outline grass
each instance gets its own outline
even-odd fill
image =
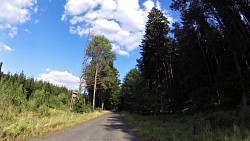
[[[122,114],[124,118],[128,123],[131,128],[138,134],[143,141],[250,141],[250,109],[245,114],[245,116],[237,116],[237,111],[225,112],[216,112],[208,114],[202,113],[191,115],[175,114],[171,115],[153,116],[144,116],[133,114],[127,112],[123,112]]]
[[[39,113],[26,110],[24,111],[15,107],[10,107],[6,108],[0,108],[0,140],[4,140],[8,141],[10,140],[21,141],[32,137],[45,135],[49,133],[64,129],[65,128],[76,125],[83,122],[97,117],[105,113],[107,113],[107,111],[99,112],[94,112],[83,114],[74,113],[69,111],[53,109],[49,109],[49,115],[45,116],[43,116]]]

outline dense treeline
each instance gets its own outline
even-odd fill
[[[67,88],[63,87],[59,87],[51,84],[47,82],[37,81],[33,79],[35,78],[27,78],[24,74],[24,73],[17,74],[13,74],[7,73],[9,74],[2,74],[0,78],[0,97],[1,95],[0,104],[1,110],[8,109],[8,107],[16,107],[16,109],[20,112],[23,110],[31,110],[38,111],[43,115],[49,114],[48,108],[64,109],[68,109],[71,93]]]
[[[223,1],[213,0],[174,0],[170,8],[180,11],[182,22],[173,24],[173,28],[170,30],[167,19],[160,10],[153,8],[149,14],[144,37],[141,44],[141,57],[138,61],[137,69],[133,69],[125,76],[122,88],[122,108],[138,113],[169,113],[177,111],[189,110],[200,111],[215,109],[220,109],[227,110],[236,108],[240,106],[244,109],[249,104],[250,82],[249,76],[250,46],[250,33],[249,14],[250,5],[249,1],[239,0],[227,0]],[[168,36],[170,32],[175,36],[172,37]]]
[[[71,91],[64,87],[60,87],[49,83],[35,80],[31,77],[26,77],[24,73],[14,74],[5,74],[0,72],[0,136],[0,140],[7,141],[19,141],[26,140],[35,136],[42,136],[56,131],[61,130],[67,127],[72,126],[103,114],[102,112],[92,112],[93,110],[87,105],[83,106],[81,105],[83,96],[82,94],[79,99],[80,102],[76,103],[70,110]],[[81,113],[85,113],[84,115]]]

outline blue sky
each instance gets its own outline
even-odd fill
[[[86,35],[90,27],[97,34],[104,34],[111,42],[113,46],[113,50],[116,54],[116,60],[114,63],[119,72],[121,81],[129,70],[135,67],[136,63],[136,59],[140,58],[140,54],[139,45],[144,32],[147,13],[154,6],[162,9],[171,22],[178,19],[178,14],[169,10],[170,0],[161,0],[157,1],[149,0],[64,0],[0,0],[0,61],[3,62],[3,72],[9,72],[14,73],[23,71],[28,76],[40,80],[48,81],[55,84],[61,85],[65,85],[69,88],[76,89],[78,85],[78,80],[81,70],[81,64],[83,57],[83,51],[86,43]]]

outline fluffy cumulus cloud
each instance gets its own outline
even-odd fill
[[[46,72],[42,74],[39,75],[38,80],[40,80],[52,83],[52,84],[60,86],[64,86],[68,88],[69,89],[73,90],[78,89],[79,85],[79,78],[70,73],[66,71],[60,71],[56,70],[46,69]]]
[[[1,42],[0,43],[0,51],[6,51],[9,52],[14,50],[9,46]]]
[[[140,45],[145,29],[145,24],[147,20],[147,16],[149,11],[154,7],[161,9],[168,18],[170,22],[173,22],[173,18],[168,14],[166,10],[162,9],[159,1],[147,0],[143,3],[139,5],[139,0],[67,0],[64,8],[64,12],[61,18],[64,21],[69,21],[70,25],[69,29],[72,34],[76,34],[82,36],[88,34],[89,29],[87,28],[92,28],[98,34],[102,34],[106,36],[112,43],[114,51],[121,55],[129,56],[129,52],[134,50]]]
[[[17,33],[18,29],[18,25],[22,24],[30,20],[31,13],[36,13],[37,11],[36,0],[1,0],[0,9],[0,31],[4,31],[8,32],[9,37],[13,38]]]

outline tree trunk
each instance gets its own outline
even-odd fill
[[[0,74],[1,72],[2,64],[4,63],[0,62]]]
[[[96,68],[94,81],[94,85],[93,98],[92,108],[95,109],[95,100],[96,88],[97,80],[98,68],[96,64]]]
[[[246,93],[244,91],[243,76],[242,75],[241,68],[239,64],[238,57],[237,59],[237,54],[234,50],[233,55],[233,57],[235,62],[236,68],[240,78],[241,83],[240,81],[241,85],[242,93],[241,95],[242,99],[242,104],[243,110],[246,106],[247,108],[247,100]]]
[[[103,111],[104,109],[104,101],[102,99],[101,107]]]
[[[239,64],[238,57],[237,59],[237,54],[234,50],[233,52],[233,49],[230,45],[230,48],[229,48],[233,55],[234,60],[237,72],[240,78],[241,83],[242,95],[241,93],[242,100],[242,104],[243,110],[246,106],[247,108],[247,97],[245,92],[244,91],[243,78],[240,65]],[[223,25],[218,17],[216,13],[211,6],[210,8],[218,22],[221,28],[223,33],[224,33],[225,37],[227,40],[228,41],[231,43],[230,41],[230,37],[227,34],[226,30],[225,30]]]

